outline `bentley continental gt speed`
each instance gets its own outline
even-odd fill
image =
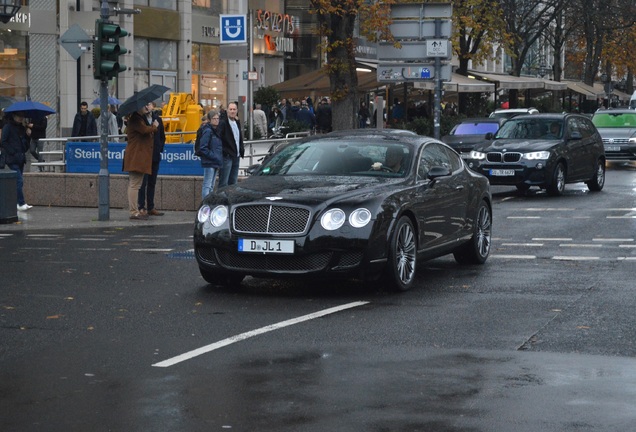
[[[317,277],[382,281],[387,288],[400,291],[410,289],[414,282],[418,260],[430,259],[452,253],[459,264],[483,264],[489,256],[491,244],[492,210],[489,182],[485,177],[468,169],[455,151],[441,142],[429,137],[372,130],[332,132],[295,142],[274,153],[251,176],[206,197],[200,206],[194,228],[195,255],[202,277],[210,284],[237,285],[247,276],[273,278],[294,277],[313,278]]]

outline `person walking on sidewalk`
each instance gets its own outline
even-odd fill
[[[204,174],[202,189],[202,199],[214,191],[214,185],[217,170],[223,165],[223,145],[219,130],[220,113],[215,110],[210,110],[207,115],[209,122],[203,126],[201,139],[200,156]]]
[[[244,146],[243,135],[240,122],[237,116],[238,112],[238,104],[235,102],[229,102],[227,109],[227,120],[220,123],[219,128],[219,134],[222,140],[223,148],[223,163],[220,169],[219,176],[219,188],[237,183],[240,163],[240,158],[244,158]]]
[[[88,109],[88,104],[86,101],[82,101],[80,105],[80,111],[75,115],[73,125],[71,137],[97,136],[97,125],[96,120],[93,114]]]
[[[22,211],[26,211],[33,207],[26,203],[23,191],[23,173],[26,160],[26,153],[29,148],[29,138],[27,130],[24,125],[24,115],[19,111],[14,113],[5,113],[5,123],[2,129],[0,144],[0,153],[4,155],[6,165],[17,174],[17,210]]]
[[[164,212],[158,211],[155,207],[155,191],[159,167],[166,140],[165,132],[161,117],[156,110],[156,105],[153,101],[147,105],[150,111],[145,115],[145,119],[148,125],[152,125],[156,121],[158,125],[157,131],[153,135],[152,173],[144,175],[143,181],[138,194],[138,208],[141,214],[145,214],[153,216],[163,216]]]
[[[145,174],[152,174],[152,163],[154,139],[154,134],[157,133],[159,124],[155,119],[150,126],[147,122],[146,115],[149,110],[150,105],[146,105],[139,110],[131,114],[128,119],[126,131],[127,139],[127,143],[125,151],[122,171],[129,173],[129,180],[127,193],[128,197],[130,216],[130,220],[147,220],[148,216],[139,212],[138,205],[139,190],[140,190]]]

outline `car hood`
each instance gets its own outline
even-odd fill
[[[624,138],[626,139],[636,135],[636,127],[632,128],[609,128],[597,127],[598,130],[601,137],[606,139],[613,138]]]
[[[346,200],[354,202],[375,199],[396,191],[396,186],[408,183],[407,179],[392,179],[365,177],[326,176],[252,176],[236,184],[222,189],[206,198],[205,202],[209,204],[223,202],[231,204],[238,204],[247,202],[270,201],[274,203],[290,203],[313,206],[323,203],[327,205],[333,202]]]
[[[500,152],[504,150],[518,152],[525,152],[549,150],[557,145],[562,141],[558,140],[549,140],[535,139],[531,140],[513,139],[497,139],[488,144],[480,146],[476,150],[484,152]]]

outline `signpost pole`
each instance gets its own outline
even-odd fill
[[[440,139],[441,119],[441,95],[442,91],[441,70],[441,57],[435,57],[435,72],[434,111],[434,138]],[[441,21],[438,17],[435,21],[435,38],[441,38]]]
[[[254,52],[253,29],[254,21],[253,10],[250,10],[247,17],[248,23],[246,30],[248,39],[249,40],[248,47],[248,94],[247,96],[248,108],[247,112],[249,121],[249,140],[254,140],[254,130],[253,107],[253,80],[249,76],[253,69],[253,50]]]
[[[100,168],[98,176],[98,221],[109,221],[109,209],[110,205],[109,188],[108,155],[108,122],[106,113],[108,96],[108,78],[104,75],[100,81],[100,120],[101,125],[100,144]],[[109,17],[109,8],[106,0],[102,0],[101,5],[101,20],[106,21]],[[93,115],[89,111],[89,115]]]

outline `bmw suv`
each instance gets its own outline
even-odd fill
[[[608,160],[636,160],[636,110],[624,108],[619,109],[604,109],[596,111],[592,117],[592,121],[598,130],[602,138],[605,149],[605,153]]]

